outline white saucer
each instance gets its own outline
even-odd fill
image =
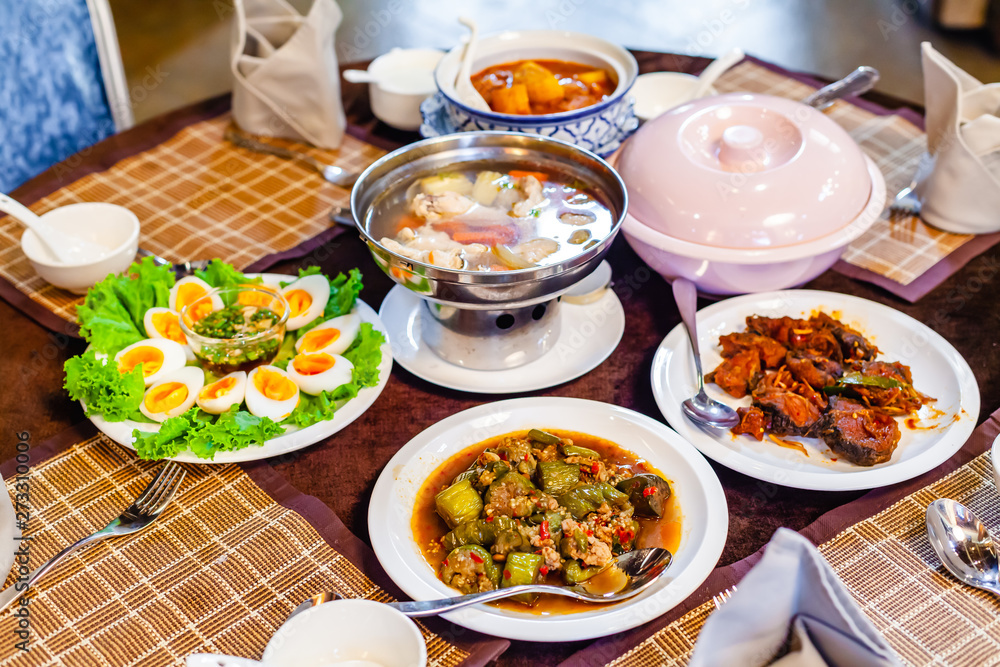
[[[518,368],[488,371],[468,369],[446,362],[422,343],[420,333],[420,298],[405,287],[396,284],[390,291],[381,305],[379,316],[387,331],[394,361],[418,377],[442,387],[475,393],[502,394],[532,391],[562,384],[583,375],[601,364],[616,348],[624,333],[625,315],[620,301],[610,288],[596,301],[586,305],[576,305],[563,301],[560,308],[561,332],[554,348],[538,359]]]

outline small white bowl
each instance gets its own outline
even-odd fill
[[[637,76],[632,89],[632,94],[635,99],[635,105],[634,109],[636,117],[643,121],[649,120],[658,116],[681,103],[692,100],[690,95],[697,84],[698,77],[690,74],[677,72],[653,72]],[[717,94],[716,88],[710,86],[701,97]]]
[[[1000,493],[1000,462],[998,462],[998,458],[1000,458],[1000,435],[994,441],[991,448],[991,463],[995,485],[995,489]]]
[[[140,224],[138,218],[126,208],[108,203],[80,203],[63,206],[41,215],[44,221],[56,229],[109,248],[108,255],[96,261],[78,264],[64,264],[52,255],[31,230],[26,230],[21,238],[21,248],[40,277],[51,284],[78,294],[84,293],[92,286],[110,274],[125,271],[133,261],[137,252]]]
[[[373,114],[384,123],[400,130],[415,131],[420,127],[422,121],[420,105],[426,98],[436,92],[434,71],[445,52],[433,49],[407,49],[395,48],[372,61],[367,71],[381,81],[369,84],[369,96]]]
[[[416,624],[400,612],[384,604],[367,600],[354,599],[333,601],[310,608],[285,623],[274,635],[265,649],[262,660],[272,667],[309,667],[357,661],[358,665],[369,663],[390,667],[424,667],[427,663],[426,645]]]

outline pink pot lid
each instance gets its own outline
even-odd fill
[[[767,95],[736,93],[704,98],[680,106],[646,123],[625,145],[614,163],[628,187],[630,215],[655,231],[689,242],[727,248],[760,248],[788,246],[824,237],[850,224],[864,209],[872,194],[872,181],[863,153],[847,132],[825,115],[802,103]]]

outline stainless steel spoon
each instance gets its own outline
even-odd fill
[[[698,391],[695,396],[686,400],[682,404],[683,411],[695,424],[716,428],[730,428],[740,422],[738,414],[731,407],[708,397],[705,390],[696,323],[697,301],[697,292],[694,284],[684,278],[675,278],[672,284],[673,294],[691,343],[698,383]]]
[[[929,542],[937,555],[950,573],[965,584],[1000,595],[1000,572],[996,547],[988,530],[970,509],[952,499],[937,499],[929,505],[926,512],[926,522]]]
[[[592,592],[587,589],[587,583],[566,587],[542,584],[513,586],[490,591],[436,600],[395,602],[386,604],[411,617],[421,617],[434,616],[468,606],[497,600],[525,593],[544,593],[564,596],[587,602],[609,603],[622,601],[635,596],[650,586],[666,571],[672,560],[671,551],[659,548],[646,548],[625,553],[617,557],[609,567],[617,567],[628,579],[623,588],[613,592]],[[289,619],[310,607],[341,597],[334,593],[321,593],[306,600],[290,614]]]
[[[849,95],[860,95],[872,89],[881,77],[877,69],[867,66],[861,66],[843,78],[817,90],[801,101],[819,110],[827,109],[836,100]]]

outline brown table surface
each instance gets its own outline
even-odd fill
[[[437,387],[396,366],[382,395],[368,412],[331,439],[270,462],[295,487],[330,506],[356,535],[368,543],[367,509],[372,488],[384,465],[410,438],[444,417],[485,402],[505,397],[463,393]],[[1000,404],[1000,349],[996,332],[1000,326],[1000,292],[996,279],[1000,269],[1000,245],[972,261],[917,304],[909,304],[878,288],[829,271],[804,287],[852,294],[891,306],[931,326],[953,344],[970,363],[983,396],[978,424]],[[626,311],[626,331],[622,342],[608,360],[584,377],[547,390],[512,396],[564,396],[591,399],[620,405],[664,421],[654,401],[650,381],[651,362],[658,343],[681,321],[666,282],[649,271],[619,235],[608,257],[614,272],[615,289]],[[64,360],[83,351],[84,342],[51,333],[0,300],[0,427],[0,461],[14,456],[18,432],[28,431],[35,445],[84,419],[82,410],[61,391]],[[834,493],[798,490],[770,485],[712,463],[725,489],[730,511],[729,536],[718,566],[728,565],[757,551],[780,525],[800,530],[825,512],[863,495],[862,491]],[[357,266],[364,272],[366,287],[361,297],[376,310],[393,284],[377,267],[356,235],[347,232],[327,246],[330,256],[320,265],[329,273]],[[102,143],[88,153],[79,169],[100,170],[147,140],[156,127],[201,113],[216,100],[151,122]],[[416,139],[416,135],[394,131],[374,122],[368,110],[366,86],[344,84],[345,105],[350,121],[363,130],[366,138],[387,148]],[[587,645],[587,641],[547,645],[515,641],[499,661],[501,665],[554,665]],[[699,71],[705,60],[641,52],[637,56],[644,71],[663,69]],[[61,185],[49,171],[17,190],[14,196],[30,203]],[[272,270],[292,272],[297,266],[315,263],[308,260],[280,265]]]

